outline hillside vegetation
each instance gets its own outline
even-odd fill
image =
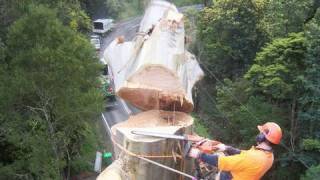
[[[96,150],[99,146],[95,125],[102,108],[103,99],[98,89],[98,76],[101,70],[95,51],[84,34],[91,29],[90,19],[80,5],[80,1],[63,1],[29,0],[25,1],[15,0],[1,2],[0,27],[0,139],[0,179],[69,179],[80,172],[92,169]]]
[[[267,121],[277,122],[282,128],[284,135],[281,144],[275,148],[275,162],[271,170],[265,175],[264,179],[317,180],[320,175],[320,10],[320,0],[171,0],[179,6],[183,6],[198,3],[205,3],[207,7],[201,11],[190,10],[187,14],[186,25],[188,35],[193,42],[189,45],[207,75],[194,89],[196,129],[201,135],[215,139],[234,146],[246,149],[253,145],[258,131],[256,126]],[[0,2],[0,166],[0,179],[69,179],[76,174],[92,169],[94,154],[99,145],[94,125],[102,109],[103,98],[98,89],[98,77],[101,70],[95,51],[86,37],[91,28],[91,18],[95,17],[96,7],[100,7],[103,15],[119,20],[141,15],[148,1],[143,0],[4,0]]]
[[[320,156],[320,65],[320,1],[311,0],[216,0],[213,5],[196,14],[197,20],[197,39],[192,48],[197,55],[201,64],[207,75],[204,80],[198,85],[197,94],[197,105],[196,110],[214,138],[218,139],[228,144],[244,148],[248,148],[253,145],[255,136],[258,132],[255,126],[268,121],[273,121],[280,124],[284,133],[282,144],[275,149],[275,163],[271,171],[266,175],[264,179],[315,179],[319,178]]]

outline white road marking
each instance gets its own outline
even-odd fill
[[[109,134],[110,136],[111,134],[111,129],[103,113],[101,113],[101,114],[103,121],[107,127]]]
[[[133,114],[132,113],[132,112],[128,107],[124,100],[122,99],[120,99],[120,101],[124,109],[127,113],[129,115]]]

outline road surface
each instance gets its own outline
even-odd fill
[[[124,36],[126,41],[130,41],[131,40],[135,37],[136,33],[138,30],[140,22],[142,18],[143,17],[137,17],[124,21],[120,22],[115,25],[115,28],[102,39],[102,43],[100,53],[100,57],[104,56],[103,55],[103,53],[106,48],[116,37],[120,36]]]

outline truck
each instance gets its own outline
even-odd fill
[[[102,34],[102,35],[113,29],[114,25],[113,21],[115,20],[111,19],[96,19],[98,20],[93,21],[93,32],[98,34]]]
[[[108,102],[112,102],[115,101],[115,94],[112,86],[111,81],[109,78],[103,75],[99,77],[101,85],[100,84],[100,89],[104,97]]]
[[[97,35],[91,35],[90,38],[90,42],[92,45],[96,50],[97,51],[99,51],[101,46],[100,37]]]
[[[105,103],[105,108],[110,108],[116,105],[116,101],[115,92],[113,86],[113,76],[111,71],[108,65],[104,59],[105,58],[101,58],[100,61],[100,63],[104,65],[103,71],[99,78],[100,84],[100,90],[103,95],[105,100],[107,100],[106,105]]]

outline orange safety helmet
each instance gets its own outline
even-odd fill
[[[257,128],[258,128],[260,132],[264,134],[267,140],[274,144],[279,144],[281,140],[282,136],[282,131],[279,125],[273,122],[268,122],[263,125],[258,125]]]

